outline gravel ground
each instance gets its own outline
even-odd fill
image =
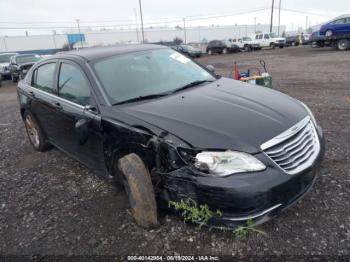
[[[221,74],[227,75],[234,61],[238,62],[241,69],[257,66],[259,59],[264,59],[274,79],[274,88],[303,101],[313,110],[319,123],[324,129],[327,142],[326,155],[316,184],[309,194],[301,201],[273,220],[258,227],[267,235],[253,233],[245,240],[237,238],[232,233],[204,228],[200,229],[193,225],[183,223],[179,217],[165,213],[160,214],[161,226],[150,231],[137,227],[132,220],[124,193],[116,191],[110,181],[100,178],[83,166],[56,149],[43,153],[32,151],[19,115],[15,86],[8,81],[0,91],[0,254],[73,254],[77,255],[92,254],[98,255],[163,254],[266,255],[349,255],[350,245],[350,110],[350,52],[339,52],[328,49],[313,49],[305,47],[297,47],[280,50],[268,50],[252,53],[206,56],[199,59],[201,63],[214,65]]]

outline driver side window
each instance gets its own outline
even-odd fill
[[[90,104],[90,90],[89,85],[85,77],[79,68],[73,65],[63,62],[60,67],[59,73],[58,92],[59,97],[61,97],[65,99],[80,105],[85,106]]]

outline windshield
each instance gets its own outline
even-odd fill
[[[276,38],[277,37],[275,33],[271,33],[268,35],[272,38]]]
[[[13,56],[13,54],[7,54],[5,55],[0,55],[0,63],[9,63],[11,56]]]
[[[212,75],[187,57],[171,49],[160,49],[121,55],[110,57],[94,63],[93,66],[100,81],[113,104],[139,97],[160,94],[170,92],[196,81],[214,81],[215,79]]]
[[[17,56],[16,59],[16,63],[19,64],[29,63],[34,62],[36,62],[41,58],[37,55],[27,55],[23,56]]]

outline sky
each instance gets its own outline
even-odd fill
[[[135,28],[136,20],[139,27],[140,19],[139,4],[138,0],[100,0],[94,1],[86,0],[0,0],[0,36],[25,35],[27,30],[29,35],[44,34],[53,34],[54,30],[59,33],[77,29],[77,18],[83,31],[87,27],[98,30],[102,28]],[[178,0],[174,1],[164,0],[142,0],[143,16],[145,27],[155,26],[166,26],[173,27],[177,25],[183,26],[183,17],[186,21],[186,26],[237,25],[254,24],[269,24],[272,0]],[[342,14],[350,14],[350,0],[281,0],[281,25],[287,26],[287,30],[295,30],[299,27],[311,26],[322,23]],[[278,24],[278,12],[279,0],[275,0],[274,24]]]

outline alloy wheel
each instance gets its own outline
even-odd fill
[[[34,146],[34,147],[38,148],[40,144],[39,134],[36,126],[34,122],[33,121],[32,117],[29,115],[27,115],[25,120],[25,124],[28,134],[29,138],[31,142]]]

